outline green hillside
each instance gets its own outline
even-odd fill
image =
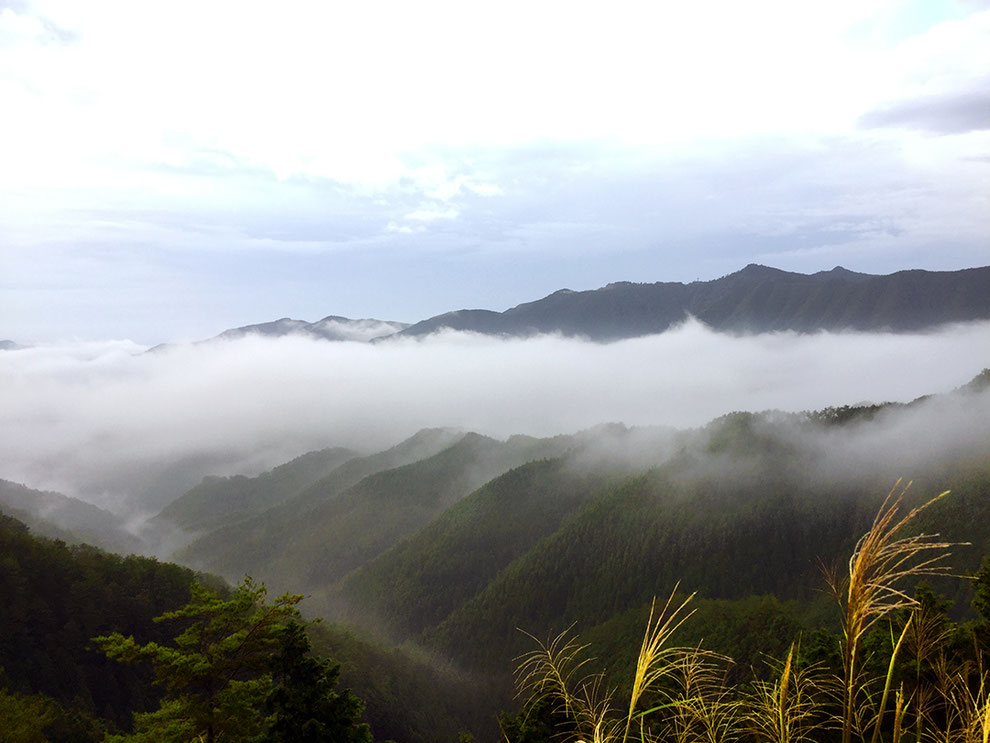
[[[63,542],[34,537],[22,523],[0,513],[0,647],[0,686],[15,694],[41,694],[57,706],[50,733],[53,739],[88,740],[107,724],[127,725],[132,712],[152,709],[160,694],[152,688],[146,669],[115,665],[93,648],[90,639],[97,635],[117,631],[149,641],[165,642],[170,635],[151,618],[182,605],[189,597],[189,586],[195,575],[188,569],[140,557],[125,558],[90,547],[69,547]]]
[[[607,479],[602,475],[580,473],[570,470],[562,458],[529,463],[498,477],[454,505],[420,531],[350,574],[342,583],[339,598],[346,601],[352,619],[363,617],[385,622],[394,636],[414,637],[440,621],[486,586],[500,571],[544,536],[554,532],[566,516],[580,508]]]
[[[517,437],[501,442],[475,434],[458,434],[454,444],[412,463],[374,472],[340,490],[372,462],[377,466],[396,459],[394,449],[362,460],[352,460],[291,500],[252,519],[209,533],[178,553],[177,560],[233,578],[247,571],[278,587],[294,585],[305,591],[320,591],[422,527],[473,490],[499,474],[531,460],[560,453],[573,443],[566,437],[545,440]],[[437,444],[449,435],[417,435],[419,452],[425,440]],[[320,605],[319,612],[332,611],[332,606]]]
[[[0,480],[0,508],[29,525],[35,533],[64,540],[70,543],[87,543],[124,554],[142,551],[142,542],[126,529],[123,520],[106,510],[84,501],[51,491],[39,491],[14,482]]]
[[[297,495],[300,491],[325,477],[356,456],[356,451],[340,448],[332,448],[307,453],[256,477],[237,475],[230,477],[209,477],[164,508],[156,518],[192,532],[208,531],[268,509]]]
[[[441,429],[430,429],[421,431],[390,449],[367,456],[349,459],[329,474],[283,502],[254,516],[227,524],[195,540],[176,554],[176,559],[181,563],[209,566],[215,572],[235,578],[244,573],[261,576],[296,531],[298,522],[306,522],[306,513],[323,503],[330,501],[371,474],[414,462],[433,455],[460,439],[463,434]]]
[[[155,621],[155,617],[180,608],[190,600],[190,586],[197,576],[187,568],[142,557],[122,557],[90,547],[71,547],[59,541],[34,536],[24,524],[0,512],[0,694],[0,741],[7,743],[97,743],[107,734],[129,730],[134,716],[156,710],[164,689],[153,684],[150,665],[112,662],[95,644],[92,638],[118,633],[140,644],[155,643],[175,648],[174,636],[189,624]],[[381,646],[333,624],[318,624],[308,627],[315,653],[332,656],[341,666],[341,683],[367,697],[365,716],[377,739],[421,743],[440,739],[457,740],[458,733],[470,729],[493,729],[497,708],[476,703],[487,696],[486,680],[457,674],[420,654]],[[225,597],[231,591],[216,579],[208,580]]]

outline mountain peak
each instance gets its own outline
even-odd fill
[[[751,280],[755,278],[778,277],[787,274],[788,272],[775,268],[755,263],[751,263],[742,269],[723,278],[737,277]]]
[[[847,281],[858,281],[873,278],[873,275],[853,271],[838,265],[828,271],[821,271],[811,275],[812,278]]]

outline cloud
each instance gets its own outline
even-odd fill
[[[891,106],[869,112],[860,119],[861,124],[866,127],[900,127],[923,130],[939,134],[959,134],[977,131],[990,130],[990,92],[985,88],[990,84],[990,80],[986,80],[982,89],[951,94],[945,94],[904,101]]]
[[[813,9],[777,0],[755,8],[735,3],[681,5],[622,2],[605,12],[593,4],[447,3],[326,5],[287,2],[273,15],[261,6],[181,1],[160,7],[92,0],[83,11],[71,3],[40,0],[9,4],[0,12],[0,99],[19,115],[7,118],[0,144],[0,258],[8,336],[24,342],[68,337],[135,337],[150,343],[212,334],[227,326],[282,316],[367,315],[414,320],[467,305],[502,309],[561,288],[591,288],[616,280],[689,280],[719,276],[754,261],[807,272],[837,265],[881,273],[910,268],[957,269],[985,263],[990,218],[984,202],[986,131],[959,137],[926,137],[911,129],[855,126],[860,116],[892,98],[887,117],[943,128],[971,126],[973,112],[949,93],[981,89],[972,72],[987,70],[987,13],[942,22],[956,11],[921,15],[898,3],[836,2]],[[930,121],[897,107],[932,98],[947,107]],[[894,32],[853,44],[848,31],[861,23]]]
[[[824,334],[803,336],[787,333],[746,337],[721,336],[693,322],[662,335],[603,345],[556,337],[506,340],[455,333],[379,344],[321,342],[297,337],[243,339],[146,354],[129,342],[51,346],[0,353],[0,404],[6,415],[0,435],[0,478],[75,495],[116,509],[160,507],[207,474],[254,473],[309,450],[336,445],[375,449],[390,445],[423,427],[449,426],[501,437],[521,433],[541,436],[572,432],[612,420],[634,425],[697,426],[732,410],[798,410],[869,401],[907,401],[926,393],[952,390],[990,364],[984,341],[990,328],[986,322],[920,335]]]

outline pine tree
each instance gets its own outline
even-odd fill
[[[156,617],[155,621],[176,621],[185,628],[174,640],[175,647],[151,643],[141,645],[119,633],[93,639],[110,658],[126,663],[151,660],[156,684],[165,687],[165,698],[157,711],[136,715],[133,734],[107,738],[110,743],[185,743],[194,739],[207,743],[258,743],[264,741],[338,741],[371,742],[367,727],[358,723],[362,705],[349,692],[335,693],[337,670],[324,661],[308,657],[309,641],[296,606],[302,596],[285,594],[266,604],[266,588],[247,579],[226,599],[199,583],[193,584],[190,602],[182,608]]]
[[[359,722],[363,707],[361,703],[349,690],[336,691],[340,665],[332,665],[328,661],[310,656],[310,641],[304,626],[291,620],[282,631],[280,649],[273,661],[274,687],[268,697],[266,707],[270,714],[270,726],[263,743],[371,743],[372,739],[368,726]]]

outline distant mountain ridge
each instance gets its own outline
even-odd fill
[[[425,320],[400,331],[399,336],[422,336],[445,328],[518,337],[552,332],[606,341],[660,333],[691,316],[720,331],[753,333],[788,330],[808,333],[820,330],[915,331],[949,323],[990,319],[990,267],[944,272],[912,270],[881,276],[858,273],[840,267],[808,275],[752,264],[738,272],[707,282],[642,284],[622,282],[587,291],[560,290],[540,300],[519,305],[501,313],[482,310],[460,310]]]
[[[859,273],[840,267],[807,275],[751,263],[741,270],[711,281],[642,283],[616,282],[595,290],[575,291],[563,288],[543,298],[500,312],[482,309],[458,309],[411,324],[374,320],[351,320],[333,315],[314,323],[287,318],[223,331],[217,339],[237,338],[249,335],[280,336],[298,334],[326,339],[380,342],[403,337],[420,337],[446,329],[509,337],[524,337],[552,333],[601,341],[612,341],[660,333],[692,316],[718,331],[752,333],[792,330],[802,332],[854,330],[905,332],[922,330],[950,323],[990,319],[990,266],[946,272],[907,270],[885,275]]]
[[[288,318],[284,318],[271,322],[245,326],[227,330],[221,333],[213,339],[233,339],[251,335],[258,335],[278,337],[288,335],[307,335],[326,340],[339,341],[369,341],[397,333],[408,327],[408,323],[370,319],[354,319],[331,315],[312,323]]]
[[[367,318],[357,320],[332,314],[315,322],[289,318],[228,329],[202,343],[256,336],[267,337],[301,336],[324,340],[376,343],[404,337],[420,337],[447,329],[507,337],[526,337],[543,334],[557,334],[605,342],[661,333],[691,316],[717,331],[740,333],[841,331],[845,330],[903,332],[921,331],[946,324],[990,319],[990,266],[951,271],[906,270],[884,275],[858,273],[839,266],[811,274],[795,273],[752,263],[741,270],[710,281],[638,283],[614,282],[597,289],[577,291],[563,288],[541,299],[520,304],[502,312],[484,309],[457,309],[413,323]],[[27,347],[3,339],[0,350],[18,350]],[[155,353],[170,348],[174,344],[162,343],[148,350]]]

